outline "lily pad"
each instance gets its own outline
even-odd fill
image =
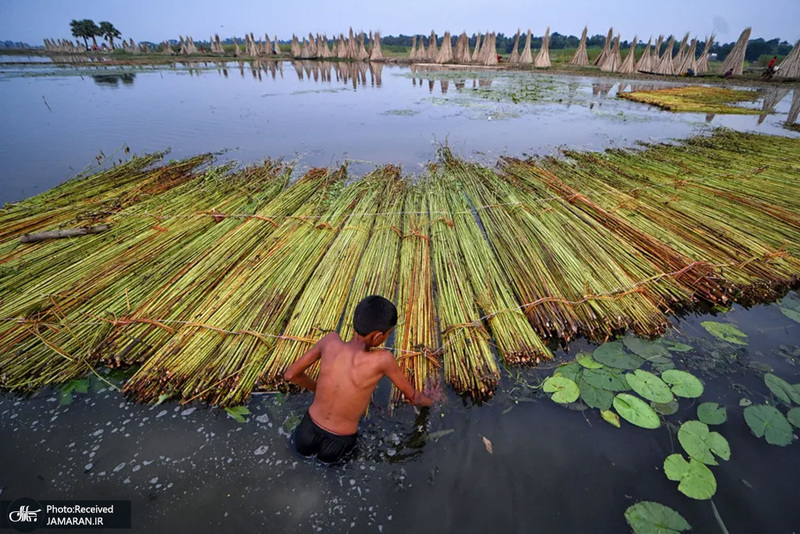
[[[665,371],[670,370],[675,368],[675,364],[671,360],[664,363],[653,362],[652,365],[653,369],[657,371],[662,373]]]
[[[771,373],[767,373],[764,377],[765,384],[775,396],[787,404],[791,404],[792,401],[796,404],[800,404],[800,393],[797,389],[781,378]]]
[[[692,351],[693,347],[689,345],[677,342],[671,341],[663,341],[664,346],[671,352],[680,352],[680,353]]]
[[[752,405],[744,409],[744,417],[746,422],[755,435],[760,438],[764,437],[769,444],[781,446],[788,446],[792,441],[792,430],[791,426],[784,415],[773,406],[767,405]]]
[[[588,383],[584,379],[579,382],[580,396],[584,403],[589,407],[601,410],[609,410],[612,405],[614,394],[610,391],[598,388]]]
[[[656,375],[647,371],[638,369],[631,373],[627,373],[625,376],[630,387],[638,394],[645,399],[658,403],[668,403],[674,399],[673,395],[668,385]]]
[[[715,494],[717,486],[714,475],[708,467],[702,463],[692,458],[688,462],[679,454],[673,454],[666,458],[663,465],[665,474],[670,480],[679,481],[678,489],[688,497],[699,500],[706,500],[711,498]]]
[[[667,403],[651,403],[651,405],[657,413],[667,416],[672,415],[678,411],[679,405],[677,401],[673,400]]]
[[[613,407],[622,418],[634,425],[648,429],[655,429],[659,427],[661,423],[658,414],[646,403],[637,397],[626,393],[621,393],[616,395],[613,401]]]
[[[661,344],[660,343],[632,336],[628,336],[623,339],[624,346],[637,355],[646,360],[650,360],[657,357],[669,356],[670,354],[666,347]]]
[[[721,323],[713,321],[705,321],[700,324],[712,335],[717,338],[730,343],[740,345],[747,345],[748,336],[735,326],[728,323]]]
[[[688,421],[680,427],[678,434],[678,439],[686,452],[690,457],[708,465],[718,465],[715,456],[727,461],[730,457],[730,448],[726,439],[720,434],[716,432],[710,432],[707,425],[699,421]]]
[[[619,369],[630,370],[637,369],[645,363],[645,360],[634,354],[629,353],[625,351],[622,343],[618,341],[604,343],[596,348],[593,354],[593,359],[607,366]]]
[[[697,411],[698,419],[702,422],[709,425],[718,425],[724,423],[727,419],[727,412],[725,408],[720,406],[718,403],[710,402],[699,404]]]
[[[615,427],[620,428],[620,420],[617,414],[610,410],[601,410],[601,416],[603,420]]]
[[[647,501],[641,501],[629,507],[625,512],[625,518],[635,534],[674,534],[691,530],[691,526],[679,513],[672,509],[659,503]]]
[[[571,380],[576,381],[578,374],[581,370],[581,366],[574,362],[564,365],[559,366],[554,372],[554,376],[563,376]]]
[[[741,400],[740,398],[739,405],[741,407],[747,407],[752,405],[752,401],[746,398],[742,398]]]
[[[800,323],[800,311],[786,307],[780,305],[780,310],[783,315],[792,320],[796,322]]]
[[[546,379],[543,384],[543,390],[547,393],[552,393],[551,400],[560,404],[568,404],[577,400],[580,394],[579,386],[572,380],[563,376],[553,376]]]
[[[591,354],[587,353],[579,353],[576,357],[576,362],[583,367],[589,369],[597,369],[605,367],[603,364],[598,362],[593,359]]]
[[[700,380],[693,375],[687,372],[673,369],[669,370],[663,372],[661,377],[663,381],[670,385],[673,393],[679,397],[690,398],[696,398],[701,396],[704,389]]]
[[[787,420],[793,425],[798,428],[800,428],[800,408],[797,407],[790,409],[786,416]]]
[[[615,392],[628,391],[630,387],[627,382],[624,375],[614,370],[604,368],[602,369],[588,369],[583,372],[581,379],[585,382],[597,388]]]

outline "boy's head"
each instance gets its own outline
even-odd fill
[[[356,333],[365,339],[370,346],[378,346],[385,342],[390,332],[397,322],[397,310],[393,303],[383,297],[376,295],[372,295],[361,300],[354,311],[353,326]]]

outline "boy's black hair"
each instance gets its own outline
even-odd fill
[[[392,302],[381,296],[377,295],[371,295],[361,300],[354,311],[353,324],[354,330],[360,335],[365,336],[374,331],[387,332],[397,324],[397,310],[395,306]]]

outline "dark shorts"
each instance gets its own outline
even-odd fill
[[[343,459],[356,445],[358,434],[346,435],[338,435],[321,428],[313,421],[307,412],[296,429],[295,436],[295,445],[298,452],[304,456],[316,455],[319,460],[326,463],[334,463]]]

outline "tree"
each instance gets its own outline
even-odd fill
[[[88,38],[92,38],[94,47],[97,47],[96,36],[100,35],[100,28],[90,19],[76,20],[74,19],[70,22],[71,32],[74,37],[83,39],[86,47],[88,48]]]
[[[121,34],[110,22],[106,21],[101,21],[99,24],[99,35],[108,41],[111,49],[113,50],[114,46],[113,42],[115,38],[119,38]]]

